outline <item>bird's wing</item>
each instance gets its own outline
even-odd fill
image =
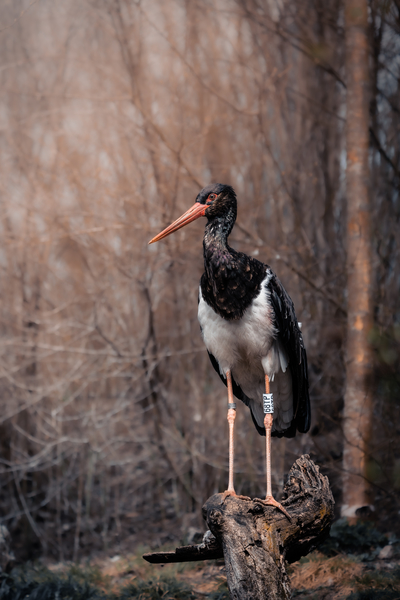
[[[293,408],[294,418],[291,427],[282,434],[289,438],[295,434],[296,429],[303,434],[309,430],[311,417],[308,383],[307,358],[302,336],[295,313],[293,302],[276,275],[272,274],[268,284],[269,299],[273,309],[274,315],[274,324],[278,332],[278,336],[289,359],[289,367],[292,375],[293,395]]]

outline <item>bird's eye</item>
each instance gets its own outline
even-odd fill
[[[217,194],[213,193],[211,193],[208,198],[211,201],[215,200],[217,198]]]

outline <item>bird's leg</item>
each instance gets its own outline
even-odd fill
[[[265,375],[265,386],[266,392],[263,403],[265,416],[264,419],[264,424],[266,431],[266,475],[267,491],[265,500],[255,499],[264,504],[274,506],[280,510],[291,520],[290,516],[283,506],[273,498],[272,494],[271,477],[271,435],[273,420],[273,397],[270,391],[270,383],[268,375]]]
[[[266,403],[264,405],[264,411],[268,410],[272,410],[272,412],[265,412],[264,424],[266,431],[266,481],[267,487],[266,500],[272,499],[271,468],[271,435],[273,420],[273,399],[271,398],[270,404]],[[269,376],[265,374],[265,383],[266,395],[269,396],[270,394],[270,385]]]
[[[234,424],[236,416],[236,404],[234,401],[231,372],[229,369],[226,373],[228,394],[228,409],[227,418],[229,425],[229,474],[228,489],[223,494],[223,501],[227,496],[232,495],[237,496],[234,487],[233,479],[234,465]],[[243,496],[239,496],[239,498],[250,500],[250,498]]]
[[[229,369],[226,374],[227,379],[228,399],[228,409],[227,418],[229,425],[229,479],[227,492],[235,494],[234,486],[233,482],[234,460],[234,424],[236,416],[236,403],[234,402],[233,393],[231,373]]]

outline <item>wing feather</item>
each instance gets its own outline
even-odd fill
[[[289,360],[289,367],[292,375],[293,391],[293,412],[294,416],[293,421],[294,431],[298,430],[299,432],[304,433],[309,430],[311,417],[308,383],[307,361],[307,357],[302,336],[295,313],[293,302],[276,275],[273,273],[268,284],[268,289],[270,296],[270,300],[274,314],[274,324],[278,332],[279,339],[284,349]],[[281,433],[288,437],[292,436],[292,427]]]

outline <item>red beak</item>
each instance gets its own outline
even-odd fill
[[[202,216],[205,216],[205,212],[208,206],[197,202],[180,217],[160,233],[150,240],[149,245],[160,240],[183,227],[193,221]]]

